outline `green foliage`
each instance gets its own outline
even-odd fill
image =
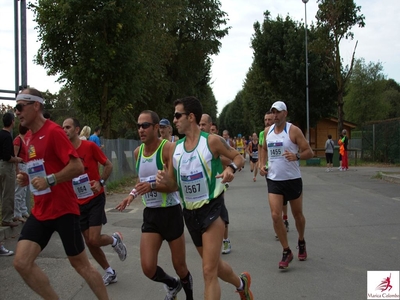
[[[255,32],[252,40],[252,46],[254,50],[254,60],[256,68],[255,72],[260,72],[259,78],[264,81],[258,83],[265,91],[256,93],[264,98],[268,95],[267,105],[278,99],[282,100],[287,104],[290,120],[304,129],[306,124],[305,50],[305,38],[304,25],[294,21],[288,16],[283,20],[279,15],[276,20],[272,20],[268,11],[264,15],[264,21],[261,25],[257,21],[254,25]],[[326,66],[327,62],[324,55],[310,51],[309,56],[309,88],[310,126],[315,125],[320,118],[329,116],[333,113],[334,87],[333,77]],[[312,27],[307,34],[311,44],[319,34],[316,28]],[[246,84],[254,90],[255,83],[251,83],[253,75],[247,77]]]
[[[131,136],[135,131],[134,127],[136,118],[142,110],[150,108],[164,116],[172,116],[173,110],[172,103],[176,98],[188,95],[194,95],[199,97],[212,115],[216,115],[216,101],[209,86],[210,78],[210,55],[217,54],[221,45],[219,39],[226,35],[229,28],[220,28],[226,24],[225,13],[220,10],[220,2],[213,0],[204,1],[196,0],[147,1],[113,0],[100,1],[62,0],[55,2],[51,0],[38,0],[31,7],[35,14],[39,39],[42,43],[36,57],[36,62],[46,68],[51,75],[59,75],[59,80],[75,94],[72,100],[76,108],[90,121],[102,125],[105,138]]]
[[[346,120],[353,122],[359,125],[361,125],[369,121],[385,119],[389,114],[390,108],[390,101],[385,101],[384,92],[386,88],[386,81],[382,72],[383,68],[381,63],[370,63],[366,66],[364,59],[358,59],[355,63],[348,87],[349,92],[344,99],[345,100],[344,109],[346,112]]]
[[[326,56],[329,62],[328,66],[332,71],[336,85],[336,102],[338,109],[338,131],[341,131],[343,127],[344,113],[343,109],[345,88],[352,71],[354,60],[354,51],[350,66],[343,67],[340,52],[340,43],[343,38],[352,40],[355,37],[351,30],[354,26],[365,27],[365,18],[361,13],[361,7],[356,5],[353,0],[338,0],[334,1],[328,0],[317,0],[319,9],[316,16],[317,20],[317,27],[320,31],[318,46],[319,52]]]

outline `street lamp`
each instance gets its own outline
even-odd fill
[[[305,54],[306,74],[306,115],[307,121],[306,138],[309,144],[310,144],[309,119],[309,91],[308,72],[308,59],[307,40],[307,12],[306,5],[309,0],[302,0],[302,1],[305,5]]]

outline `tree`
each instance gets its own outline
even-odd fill
[[[389,114],[390,107],[388,102],[384,100],[382,96],[386,86],[386,82],[385,77],[382,73],[383,68],[381,63],[370,63],[366,66],[364,59],[357,59],[354,64],[348,86],[348,92],[344,99],[344,109],[348,115],[347,120],[360,125],[373,120],[384,120]]]
[[[320,37],[319,45],[321,53],[325,55],[329,61],[329,66],[333,71],[336,84],[336,101],[338,112],[338,130],[340,133],[343,127],[344,115],[343,107],[344,103],[344,97],[345,89],[353,68],[355,49],[353,55],[350,65],[345,67],[342,64],[342,60],[340,52],[340,43],[343,38],[353,40],[354,34],[350,31],[353,26],[365,27],[364,16],[360,13],[361,7],[356,5],[353,0],[317,0],[319,9],[316,16],[317,22],[317,26],[322,34]]]
[[[102,125],[104,135],[108,138],[116,137],[126,133],[129,137],[135,130],[135,121],[140,111],[150,107],[161,115],[172,117],[172,104],[175,99],[183,96],[192,95],[198,96],[210,111],[211,116],[216,114],[216,100],[209,87],[210,77],[210,55],[218,53],[221,44],[218,40],[227,34],[229,28],[221,28],[226,22],[225,13],[220,10],[220,2],[215,0],[202,1],[198,0],[172,0],[168,1],[150,0],[146,1],[114,0],[60,0],[56,2],[49,0],[38,0],[31,7],[35,14],[39,39],[42,43],[36,57],[36,62],[44,66],[51,75],[59,75],[59,81],[74,93],[73,101],[78,109],[92,122]]]
[[[306,128],[305,64],[304,26],[294,21],[288,16],[284,19],[279,16],[274,20],[272,20],[268,11],[264,12],[264,20],[262,24],[256,22],[254,25],[254,33],[252,39],[252,46],[254,50],[254,62],[259,69],[265,82],[271,95],[269,104],[277,100],[283,100],[287,105],[291,122],[298,124],[300,128]],[[309,103],[310,111],[310,126],[315,125],[318,120],[331,114],[333,110],[333,98],[332,98],[334,83],[331,73],[325,67],[327,63],[324,56],[310,50],[309,57],[309,85],[310,99]],[[319,33],[312,25],[308,33],[310,44],[314,41]],[[257,83],[252,83],[253,87]]]

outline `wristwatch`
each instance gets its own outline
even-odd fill
[[[99,182],[102,187],[105,185],[105,180],[104,179],[100,179]]]
[[[46,180],[49,186],[54,186],[56,183],[56,179],[54,174],[53,174],[46,176]]]
[[[238,168],[234,162],[232,162],[227,166],[231,168],[232,168],[234,174],[238,169]]]
[[[156,188],[156,182],[150,182],[150,186],[152,191],[154,191]]]
[[[300,153],[296,153],[297,160],[300,160]]]

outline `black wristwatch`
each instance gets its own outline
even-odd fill
[[[105,185],[105,180],[104,179],[100,179],[99,182],[102,187]]]
[[[54,186],[56,183],[56,179],[54,174],[52,174],[47,176],[46,175],[46,180],[48,185],[50,186]]]
[[[232,168],[234,174],[238,169],[238,168],[234,162],[232,162],[227,166],[231,168]]]
[[[300,160],[300,153],[296,153],[297,160]]]

